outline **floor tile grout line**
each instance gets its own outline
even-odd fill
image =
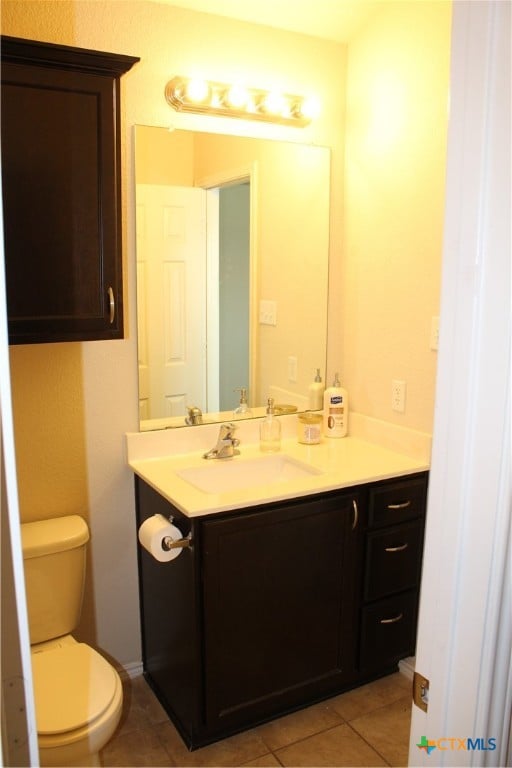
[[[373,751],[377,753],[387,766],[391,766],[392,765],[378,749],[376,746],[375,746],[366,738],[354,728],[352,726],[349,721],[349,723],[347,723],[353,732],[355,734],[369,746]]]
[[[386,764],[387,765],[392,766],[392,763],[388,762],[384,756],[375,745],[370,742],[366,737],[352,726],[350,722],[346,724],[349,725],[351,730],[370,747],[371,747]],[[382,709],[382,707],[379,708]]]
[[[284,766],[284,764],[279,758],[277,754],[272,750],[271,749],[271,754],[282,768],[286,768]]]
[[[343,719],[341,722],[321,729],[321,730],[311,733],[306,736],[299,738],[282,745],[278,747],[268,747],[271,752],[274,753],[278,751],[286,749],[289,747],[297,745],[314,737],[323,735],[343,725],[349,724]],[[263,735],[262,737],[263,741],[264,739]]]
[[[350,719],[346,719],[345,722],[350,723],[363,718],[369,715],[373,715],[383,709],[385,709],[391,706],[407,696],[409,694],[405,694],[378,706],[355,716]]]

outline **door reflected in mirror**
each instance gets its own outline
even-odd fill
[[[204,422],[231,419],[240,401],[240,388],[246,388],[251,415],[260,415],[269,395],[279,404],[302,410],[308,408],[308,387],[319,367],[325,375],[326,356],[330,154],[327,148],[243,137],[136,126],[137,277],[140,426],[142,430],[184,426],[188,407],[201,408]]]

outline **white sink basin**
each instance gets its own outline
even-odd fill
[[[177,476],[196,488],[207,493],[220,493],[279,483],[308,476],[322,474],[321,470],[296,460],[284,454],[276,454],[250,459],[236,458],[228,459],[212,460],[203,466],[186,468],[177,472]]]

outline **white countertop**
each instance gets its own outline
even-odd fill
[[[200,440],[202,450],[196,449],[196,441],[200,438],[199,427],[192,427],[193,442],[182,439],[183,452],[177,452],[176,446],[166,452],[162,445],[156,450],[157,444],[166,438],[156,436],[150,445],[148,435],[145,444],[135,434],[132,446],[128,435],[128,463],[134,472],[188,517],[196,517],[330,491],[429,470],[428,458],[414,451],[398,450],[359,437],[351,436],[339,439],[325,438],[317,445],[301,445],[294,434],[293,417],[283,417],[289,420],[287,428],[283,429],[284,437],[281,442],[281,453],[316,468],[320,473],[263,485],[255,478],[253,487],[219,493],[206,493],[194,487],[175,473],[185,468],[202,467],[209,463],[231,462],[234,469],[237,462],[266,455],[260,452],[258,440],[240,443],[240,456],[228,459],[206,461],[201,455],[216,442]],[[140,445],[150,446],[141,450]]]

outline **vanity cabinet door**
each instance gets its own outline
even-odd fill
[[[2,39],[2,89],[1,97],[2,171],[8,323],[10,344],[24,343],[123,338],[120,197],[119,78],[139,59],[11,38]]]
[[[300,501],[204,522],[202,526],[204,619],[204,661],[206,720],[207,728],[227,730],[250,720],[254,722],[340,688],[355,672],[354,601],[358,526],[354,524],[357,493],[309,501]]]

